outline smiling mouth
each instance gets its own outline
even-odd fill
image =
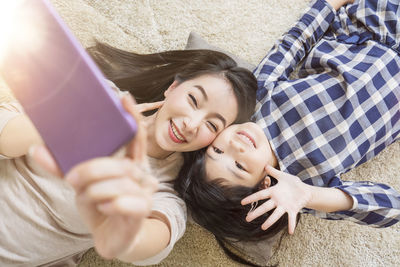
[[[242,140],[255,148],[256,148],[256,144],[254,140],[247,132],[242,131],[237,133],[239,136],[240,134],[240,136]]]
[[[169,135],[173,142],[178,143],[183,143],[187,142],[183,135],[179,132],[179,130],[175,124],[174,124],[172,120],[170,120]]]

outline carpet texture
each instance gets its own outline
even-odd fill
[[[190,31],[196,31],[212,44],[231,52],[247,60],[256,65],[271,47],[276,39],[286,31],[296,20],[309,3],[305,0],[208,0],[204,1],[192,0],[171,0],[167,1],[149,0],[50,0],[85,47],[92,45],[95,38],[121,48],[142,53],[184,48]],[[388,229],[376,229],[347,222],[326,221],[305,214],[301,219],[294,236],[284,236],[268,264],[282,266],[400,266],[400,223]],[[204,230],[194,225],[189,225],[187,233],[177,244],[171,255],[158,266],[240,266],[226,257],[212,236]],[[342,177],[346,180],[368,180],[386,183],[400,191],[400,141],[389,147],[374,160],[357,168]],[[116,261],[103,261],[92,249],[85,256],[80,266],[132,266]]]

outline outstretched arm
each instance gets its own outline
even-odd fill
[[[286,213],[288,213],[289,229],[289,233],[293,235],[296,224],[296,219],[297,215],[303,208],[307,208],[325,212],[330,212],[343,211],[351,209],[353,205],[353,199],[347,194],[339,189],[319,187],[309,185],[303,182],[297,177],[278,170],[270,166],[266,166],[265,170],[267,174],[277,179],[278,183],[274,186],[259,191],[249,196],[242,200],[242,205],[246,205],[264,199],[269,199],[253,211],[249,213],[246,219],[249,222],[269,211],[275,209],[265,222],[261,227],[265,230],[267,229]]]
[[[293,233],[295,228],[297,214],[301,211],[315,215],[322,218],[336,220],[350,220],[358,224],[369,225],[377,227],[388,227],[400,221],[400,194],[395,190],[389,186],[370,182],[360,182],[342,181],[338,178],[333,179],[336,186],[319,187],[310,185],[303,182],[297,177],[277,170],[271,167],[266,167],[267,174],[274,177],[278,180],[278,184],[269,188],[260,191],[242,200],[243,205],[264,199],[269,199],[259,207],[248,214],[247,220],[250,221],[275,208],[275,210],[262,226],[264,230],[269,227],[280,218],[283,214],[288,213],[289,221],[289,233]]]
[[[126,262],[140,261],[154,256],[168,246],[171,236],[170,227],[167,219],[162,213],[152,210],[152,195],[157,188],[156,181],[148,167],[145,128],[140,126],[141,118],[138,110],[133,108],[134,105],[127,94],[123,99],[124,106],[135,118],[139,125],[139,129],[135,138],[128,147],[127,157],[121,158],[111,157],[99,158],[84,162],[74,167],[65,177],[66,181],[76,190],[76,204],[82,218],[92,233],[96,249],[100,255],[106,258],[117,258]],[[61,175],[54,160],[46,149],[39,147],[34,150],[33,155],[36,161],[51,173]],[[151,105],[143,104],[144,108],[155,109]]]
[[[393,188],[385,184],[376,183],[365,181],[342,181],[337,177],[331,179],[335,185],[333,188],[344,192],[353,199],[353,204],[352,208],[346,211],[326,212],[317,212],[312,209],[306,209],[302,211],[325,219],[338,220],[350,220],[358,224],[376,227],[388,227],[400,221],[400,193]]]
[[[306,12],[289,31],[280,38],[257,67],[254,71],[254,73],[258,81],[258,87],[259,87],[257,99],[261,101],[267,93],[275,88],[278,82],[283,81],[288,79],[291,73],[308,53],[312,48],[323,36],[330,26],[334,19],[335,13],[332,6],[338,7],[340,5],[344,4],[345,0],[330,0],[327,2],[324,0],[315,0]]]
[[[264,104],[272,92],[278,88],[280,83],[288,80],[291,73],[306,56],[314,46],[324,35],[329,28],[335,17],[335,11],[345,4],[354,2],[354,0],[314,0],[310,7],[291,29],[280,38],[264,58],[259,64],[254,71],[258,83],[257,100],[257,104],[255,118],[263,118],[263,108],[259,106]]]

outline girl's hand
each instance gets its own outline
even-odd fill
[[[277,179],[278,183],[275,185],[266,189],[261,190],[247,197],[242,200],[242,205],[250,204],[263,199],[269,199],[254,210],[248,213],[246,220],[249,222],[269,211],[275,208],[274,212],[269,217],[262,225],[263,230],[267,229],[286,213],[288,213],[288,217],[289,223],[288,228],[289,234],[293,234],[296,226],[296,218],[301,209],[306,206],[311,199],[312,195],[308,185],[304,183],[297,177],[278,170],[270,166],[266,166],[265,171],[266,169],[267,174]]]
[[[85,222],[93,236],[96,248],[99,254],[106,258],[114,258],[128,250],[134,242],[144,220],[151,214],[151,198],[157,187],[157,181],[150,172],[147,160],[147,140],[146,129],[142,127],[143,119],[140,113],[160,106],[160,103],[154,104],[135,105],[132,97],[128,95],[122,99],[124,108],[134,117],[138,125],[138,133],[128,146],[126,158],[117,158],[109,157],[93,159],[77,165],[64,177],[69,182],[76,192],[76,204],[82,218]],[[33,155],[35,160],[53,174],[62,176],[53,158],[45,147],[34,148]]]

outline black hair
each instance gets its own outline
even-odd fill
[[[135,98],[138,103],[151,102],[159,101],[164,99],[164,92],[176,79],[179,83],[204,75],[219,75],[228,81],[231,85],[238,103],[239,110],[236,118],[235,123],[247,122],[254,112],[257,86],[257,81],[253,74],[248,70],[237,66],[236,62],[224,53],[210,50],[178,50],[149,54],[139,54],[118,49],[103,43],[97,42],[96,45],[87,49],[89,53],[108,79],[114,82],[118,88],[124,91],[129,91]]]
[[[267,230],[262,230],[261,226],[274,210],[272,210],[252,221],[248,223],[245,219],[251,207],[250,205],[242,206],[240,202],[245,197],[259,190],[261,182],[254,187],[251,187],[227,185],[225,180],[221,178],[208,182],[205,167],[205,154],[206,148],[195,152],[184,153],[184,164],[180,171],[174,184],[174,188],[184,200],[194,221],[215,235],[217,239],[227,242],[244,241],[257,241],[271,237],[277,234],[288,225],[288,220],[287,213],[283,216]],[[273,185],[277,180],[272,179]],[[258,203],[260,206],[265,200]]]

